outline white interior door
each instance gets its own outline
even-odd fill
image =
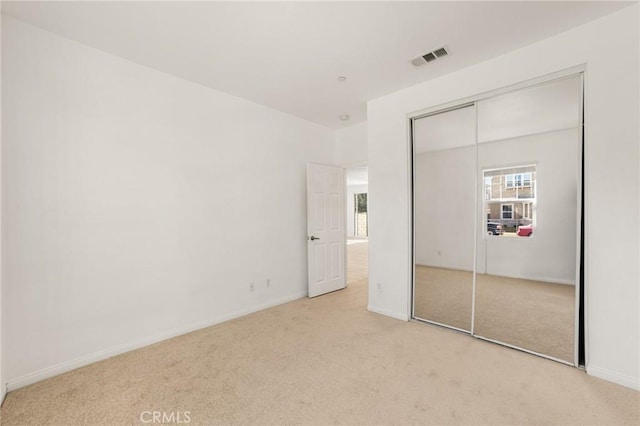
[[[346,234],[345,229],[345,177],[343,168],[332,166],[312,164],[307,164],[307,207],[308,279],[308,297],[313,297],[344,288],[346,284],[345,261]]]

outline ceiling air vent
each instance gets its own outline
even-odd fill
[[[433,52],[434,55],[438,58],[448,55],[448,53],[444,47],[438,49]]]
[[[431,52],[427,54],[422,56],[423,59],[427,62],[431,62],[437,59],[437,58],[434,53]]]
[[[410,61],[413,66],[418,67],[423,65],[434,61],[448,55],[448,51],[443,47],[441,47],[418,57]]]

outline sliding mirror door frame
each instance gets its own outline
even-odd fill
[[[410,286],[411,303],[410,310],[412,319],[456,330],[470,335],[476,338],[489,341],[559,362],[579,367],[585,365],[588,356],[586,336],[586,310],[584,284],[585,280],[584,265],[584,172],[585,166],[584,155],[585,133],[585,104],[584,93],[586,74],[585,66],[579,66],[506,87],[433,107],[412,113],[407,116],[407,123],[409,131],[410,174],[411,230],[411,281]],[[574,310],[574,340],[573,344],[574,360],[570,362],[507,343],[479,336],[475,332],[476,289],[478,228],[481,224],[477,213],[475,217],[473,287],[471,330],[469,331],[416,317],[415,312],[416,252],[415,169],[415,120],[461,108],[472,106],[475,110],[476,120],[475,144],[476,148],[475,185],[475,204],[476,210],[479,202],[478,193],[478,136],[477,103],[500,95],[565,79],[578,76],[580,80],[579,111],[580,115],[580,131],[579,158],[575,159],[579,163],[576,180],[577,184],[575,281]]]
[[[475,246],[475,239],[470,234],[468,251],[469,265],[457,256],[448,255],[446,242],[442,248],[443,258],[437,257],[440,261],[434,261],[434,255],[428,262],[418,263],[415,234],[416,230],[417,205],[416,198],[416,166],[417,156],[438,156],[444,153],[450,154],[454,151],[459,155],[461,149],[474,148],[472,153],[474,168],[477,168],[477,140],[476,107],[475,102],[468,102],[415,117],[411,122],[411,152],[412,234],[412,292],[411,315],[413,319],[456,330],[471,335],[473,328],[473,309]],[[419,278],[416,272],[419,266],[424,268],[422,278],[430,274],[438,275],[455,288],[451,293],[454,295],[462,289],[462,293],[469,290],[468,301],[456,306],[458,310],[451,316],[437,308],[428,314],[416,312],[416,284]],[[440,136],[428,142],[436,142],[425,151],[425,140],[420,141],[421,149],[417,148],[418,143],[415,133],[416,129],[415,120],[435,117],[436,122],[448,113],[459,113],[463,114],[454,119],[459,128],[466,128],[461,134],[454,131],[455,135],[443,131],[442,123],[430,125]],[[475,216],[475,207],[477,203],[477,185],[474,178],[469,181],[468,191],[473,192],[468,221],[457,221],[468,223],[475,234],[476,229]],[[461,188],[449,187],[432,192],[431,196],[445,198],[460,192]],[[437,280],[432,278],[423,279],[423,291]],[[455,317],[459,315],[463,317],[469,315],[469,323],[465,325],[466,321]],[[471,110],[466,114],[473,117],[473,122],[463,115],[466,108]],[[439,160],[451,163],[451,158],[446,155]],[[457,143],[453,146],[445,146],[454,139]],[[430,256],[422,252],[423,261]],[[452,229],[456,225],[449,223],[447,229]],[[468,273],[468,289],[464,283]],[[462,124],[468,120],[468,127]],[[431,157],[421,157],[426,161]],[[466,302],[470,306],[465,309]],[[440,248],[437,256],[441,255]],[[423,219],[422,230],[425,225]],[[419,298],[424,301],[424,297]]]

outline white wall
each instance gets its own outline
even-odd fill
[[[484,227],[478,226],[478,272],[494,275],[514,277],[563,284],[575,285],[576,265],[577,198],[580,152],[581,129],[575,128],[509,139],[478,145],[478,181],[482,182],[482,170],[494,168],[507,164],[536,164],[536,197],[534,230],[532,237],[522,238],[497,238],[484,236]],[[479,217],[485,217],[481,201],[478,213]],[[483,200],[483,188],[479,189],[478,199]]]
[[[475,238],[474,240],[476,210],[475,201],[476,146],[470,146],[419,153],[414,158],[415,223],[415,260],[418,265],[473,271]]]
[[[368,193],[368,185],[347,185],[346,198],[347,222],[347,236],[351,237],[355,236],[355,194],[362,193]]]
[[[3,293],[5,379],[12,389],[112,354],[306,295],[306,162],[335,163],[335,132],[317,125],[135,64],[51,34],[3,16],[2,37],[2,119]],[[249,282],[255,282],[256,290],[250,293]]]
[[[406,320],[410,311],[410,214],[408,113],[475,95],[586,63],[586,222],[587,372],[640,390],[640,293],[639,241],[637,232],[612,232],[611,226],[619,223],[621,210],[634,223],[639,218],[640,168],[638,142],[640,136],[639,119],[639,6],[635,4],[616,13],[562,34],[474,66],[368,102],[368,144],[370,224],[369,270],[370,276],[369,309]]]
[[[336,131],[336,143],[338,162],[344,167],[367,165],[367,123],[363,122]]]

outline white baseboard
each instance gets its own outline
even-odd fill
[[[473,268],[469,268],[461,265],[451,264],[444,264],[442,263],[438,264],[426,262],[416,261],[416,266],[421,266],[429,268],[434,268],[452,270],[456,271],[473,272]]]
[[[22,376],[8,381],[6,385],[6,393],[20,388],[46,379],[108,358],[153,344],[168,339],[227,321],[266,309],[302,298],[307,297],[307,291],[300,292],[247,309],[234,312],[219,316],[209,320],[196,323],[187,326],[175,328],[159,334],[103,350],[78,358],[51,366]]]
[[[528,276],[516,274],[506,273],[483,272],[477,271],[477,275],[488,275],[518,279],[527,280],[566,285],[576,285],[574,280],[559,278],[553,278],[537,276]],[[473,269],[463,267],[459,267],[455,265],[437,265],[422,263],[416,263],[417,266],[422,266],[434,268],[447,269],[458,271],[473,272]]]
[[[566,285],[575,286],[575,281],[566,279],[534,276],[527,276],[515,274],[497,274],[487,273],[490,275],[525,280],[535,281],[547,283]]]
[[[605,380],[636,390],[640,391],[640,378],[630,376],[614,371],[604,368],[590,365],[586,369],[587,374]]]
[[[374,307],[370,305],[369,305],[367,309],[369,311],[396,319],[404,321],[408,321],[409,319],[408,315],[394,312]]]
[[[0,387],[0,407],[4,401],[7,391],[7,385],[2,384]]]

